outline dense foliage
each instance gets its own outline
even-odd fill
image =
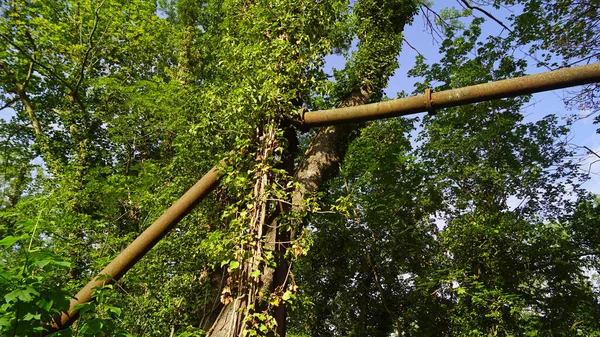
[[[600,200],[579,187],[587,178],[566,141],[570,126],[551,114],[531,123],[520,113],[530,97],[520,97],[440,110],[436,115],[306,130],[299,124],[299,109],[326,109],[381,101],[390,76],[398,69],[404,29],[427,4],[408,0],[313,1],[309,0],[164,0],[156,1],[94,0],[0,0],[0,111],[11,115],[0,120],[0,331],[3,336],[39,336],[49,329],[53,317],[69,308],[69,299],[214,164],[221,162],[221,185],[122,278],[95,291],[93,302],[77,306],[81,319],[54,336],[270,336],[274,335],[321,336],[600,336],[600,290],[594,278],[600,266]],[[597,58],[598,6],[570,1],[523,0],[468,4],[471,9],[442,11],[438,16],[441,61],[430,65],[421,55],[406,78],[414,77],[416,95],[428,87],[443,90],[523,75],[530,59],[518,59],[511,51],[521,48],[548,54],[536,62],[549,67],[568,66]],[[494,8],[514,5],[518,12],[506,20],[512,29],[499,37],[482,35],[483,19],[470,17],[474,6],[486,6],[489,20]],[[589,86],[572,101],[591,111],[596,108],[597,86]],[[346,57],[345,67],[327,74],[324,60],[332,53]]]

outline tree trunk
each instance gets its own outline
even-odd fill
[[[361,0],[355,5],[356,13],[360,20],[357,29],[359,40],[358,50],[353,54],[354,62],[349,62],[347,71],[352,75],[348,78],[361,79],[359,83],[350,84],[349,93],[340,103],[340,107],[361,105],[366,103],[387,85],[387,81],[397,66],[397,56],[400,52],[402,41],[402,32],[405,25],[411,21],[417,7],[414,2],[407,0]],[[319,129],[312,139],[302,161],[295,171],[295,179],[300,183],[300,187],[293,191],[291,197],[292,208],[302,207],[307,197],[317,192],[324,181],[335,175],[349,144],[359,125],[339,125]],[[236,328],[243,319],[244,306],[249,303],[235,299],[224,306],[208,333],[209,337],[228,337],[237,336],[243,333],[243,329]],[[276,290],[279,286],[282,290],[285,285],[281,279],[284,274],[281,269],[277,272],[265,267],[259,281],[263,289]],[[277,246],[282,234],[277,234],[278,225],[265,226],[271,222],[264,222],[264,233],[270,249],[286,249],[281,245]],[[274,312],[279,324],[277,332],[281,337],[285,335],[285,309],[283,305]],[[287,276],[287,266],[280,261],[279,268],[284,268]],[[293,237],[295,233],[284,233],[282,237]],[[295,224],[295,230],[301,229],[302,224]],[[269,218],[276,218],[270,214]]]
[[[307,194],[316,193],[319,189],[321,183],[331,177],[335,172],[345,153],[354,131],[358,130],[359,126],[356,124],[347,124],[320,128],[312,140],[296,172],[295,176],[301,187],[295,191],[293,195],[292,204],[298,207],[306,198]],[[373,91],[372,87],[367,81],[339,105],[342,107],[346,107],[366,104],[369,100]]]
[[[296,171],[295,177],[301,184],[301,188],[294,191],[292,195],[292,201],[293,207],[298,207],[308,195],[317,192],[322,182],[334,174],[345,152],[353,131],[357,129],[358,125],[341,125],[321,128],[313,138],[303,160]],[[244,311],[245,302],[236,298],[224,306],[209,332],[207,336],[216,337],[229,337],[239,335],[240,329],[236,328],[243,318],[238,311]],[[273,291],[278,287],[283,288],[287,273],[288,265],[283,261],[279,261],[277,269],[265,267],[261,275],[260,282],[264,288]],[[270,249],[278,250],[282,257],[287,246],[281,243],[289,241],[290,233],[278,233],[277,229],[279,226],[274,222],[266,222],[270,226],[265,226],[265,235]],[[370,85],[365,84],[340,104],[341,107],[357,105],[366,103],[371,95]],[[281,303],[275,310],[274,316],[278,324],[276,333],[280,336],[285,336],[285,304]],[[285,212],[286,206],[281,205]]]

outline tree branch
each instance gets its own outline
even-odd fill
[[[30,62],[29,67],[26,78],[25,79],[23,83],[23,87],[26,88],[32,76],[33,72],[33,71],[34,61]],[[35,56],[32,57],[35,58]]]
[[[403,41],[412,49],[421,56],[423,56],[424,59],[426,59],[423,54],[418,51],[409,41],[404,38],[403,37]]]
[[[443,40],[444,38],[442,33],[436,28],[436,24],[430,20],[429,16],[422,8],[420,9],[426,21],[425,26],[430,28],[432,35],[432,37],[437,44],[439,42],[438,41],[435,36],[433,36],[434,32],[438,37]],[[440,15],[428,6],[424,4],[421,6],[426,8],[428,13],[432,13],[433,15],[437,17],[438,20],[440,20],[440,24],[444,27],[448,27],[449,25]]]
[[[20,99],[17,97],[15,97],[7,102],[2,106],[0,107],[0,111],[1,111],[5,109],[10,107]]]
[[[582,146],[592,154],[599,158],[600,158],[600,155],[595,152],[588,147],[586,146]]]
[[[437,12],[432,9],[427,5],[426,4],[422,4],[422,6],[426,8],[427,10],[433,14],[439,19],[441,24],[446,27],[450,26]]]
[[[16,95],[17,95],[13,101],[4,105],[1,110],[9,106],[19,99],[22,102],[29,117],[31,122],[31,125],[33,129],[46,163],[51,172],[55,175],[59,173],[58,165],[59,161],[54,155],[50,149],[47,138],[43,131],[35,112],[33,104],[26,91],[25,84],[19,83],[17,79],[4,62],[0,59],[0,65],[11,79],[14,86]],[[26,84],[30,77],[33,71],[33,62],[35,62],[35,57],[30,65],[27,79],[24,83]]]
[[[599,57],[600,56],[600,52],[596,53],[578,60],[570,63],[561,67],[562,68],[566,67],[570,67],[576,64],[586,61],[589,63],[590,60],[595,57]]]
[[[10,70],[4,61],[0,60],[0,66],[11,80],[11,82],[15,85],[18,83],[17,79],[14,75]]]
[[[497,23],[501,26],[508,31],[512,33],[512,30],[507,26],[500,20],[493,15],[487,11],[477,6],[474,6],[471,4],[466,0],[459,0],[459,3],[463,3],[466,7],[472,10],[475,10],[480,12]]]

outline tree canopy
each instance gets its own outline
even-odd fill
[[[430,3],[410,0],[170,0],[148,1],[100,0],[0,0],[0,112],[0,158],[0,333],[4,336],[46,336],[55,316],[69,308],[69,299],[206,172],[219,162],[221,184],[121,279],[95,290],[92,302],[79,305],[80,320],[52,336],[372,336],[600,336],[600,290],[596,276],[600,265],[600,199],[580,186],[590,177],[567,138],[574,122],[549,115],[532,122],[522,114],[530,95],[438,110],[436,115],[391,119],[306,130],[300,123],[300,111],[352,106],[388,100],[384,92],[393,73],[406,74],[403,80],[413,82],[416,95],[431,87],[437,91],[521,76],[531,64],[552,69],[598,60],[598,4],[590,2],[536,0],[458,1],[455,8],[435,12]],[[406,41],[404,31],[421,12],[439,41],[439,63],[418,55],[414,69],[405,69],[397,60]],[[585,86],[566,102],[591,114],[598,111],[598,84]],[[345,57],[344,68],[330,70],[326,62],[331,54]],[[501,35],[487,35],[482,27],[486,21],[504,28]],[[497,15],[502,7],[515,9],[509,17]]]

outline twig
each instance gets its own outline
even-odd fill
[[[425,25],[431,31],[433,40],[437,43],[440,43],[437,39],[434,35],[434,34],[441,39],[443,39],[444,38],[441,32],[436,28],[436,24],[432,22],[427,13],[421,7],[421,13],[422,11],[425,21],[426,19]],[[448,27],[449,26],[438,13],[434,11],[429,7],[426,5],[421,5],[424,7],[430,12],[434,14],[440,21],[440,22],[444,27]]]
[[[426,4],[422,4],[422,6],[426,8],[429,12],[433,13],[440,21],[441,24],[447,27],[450,26],[437,12],[432,9],[427,5]]]
[[[587,174],[589,175],[591,172],[591,168],[593,165],[594,164],[598,162],[600,162],[600,158],[599,160],[597,160],[591,163],[590,164],[588,168],[588,170]]]
[[[585,148],[587,150],[592,154],[599,158],[600,158],[600,155],[599,155],[588,147],[587,146],[583,146],[583,148]]]
[[[412,49],[425,59],[426,59],[423,55],[423,54],[418,51],[414,46],[410,44],[410,42],[404,38],[403,37],[403,41]]]
[[[500,20],[487,11],[477,6],[474,6],[470,4],[467,0],[458,0],[462,3],[468,8],[472,10],[476,10],[482,13],[499,24],[501,26],[508,31],[512,33],[512,30],[507,26]]]
[[[11,100],[10,100],[2,106],[0,107],[0,111],[10,107],[11,106],[18,101],[18,97],[16,97]]]
[[[592,55],[588,56],[576,61],[574,61],[570,63],[560,67],[561,68],[571,67],[572,66],[579,63],[586,61],[589,63],[590,59],[595,58],[593,57],[598,57],[600,56],[600,52]]]

